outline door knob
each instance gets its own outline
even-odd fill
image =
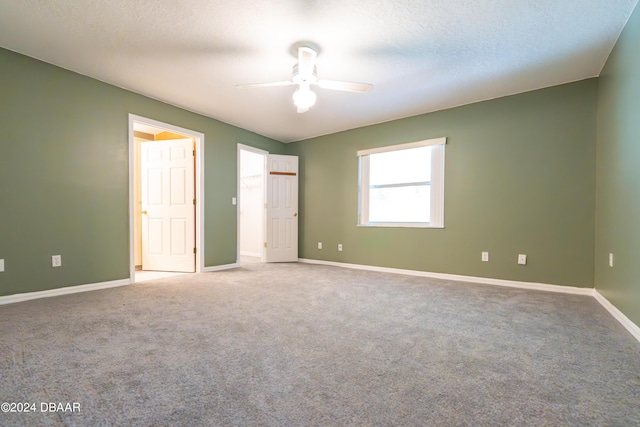
[[[147,215],[147,210],[144,210],[141,212],[143,215]]]
[[[298,215],[296,211],[293,215],[295,217]]]

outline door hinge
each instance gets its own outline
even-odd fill
[[[196,205],[196,199],[193,199],[193,204]]]
[[[193,253],[196,254],[197,252],[197,250],[194,246],[193,251]]]
[[[267,203],[266,204],[265,202],[264,207],[267,208]]]
[[[195,158],[196,154],[196,150],[193,150],[193,155]]]
[[[267,248],[267,242],[264,242],[264,248]]]

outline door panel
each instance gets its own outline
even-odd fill
[[[294,262],[298,260],[298,157],[294,156],[274,155],[267,155],[267,203],[266,207],[267,213],[267,240],[265,261],[270,262]]]
[[[162,255],[163,231],[163,218],[148,218],[147,214],[148,222],[148,227],[147,238],[146,240],[147,244],[145,247],[148,254],[155,255]]]
[[[195,194],[193,144],[193,139],[150,141],[141,143],[142,219],[142,270],[195,272],[195,211],[194,200]]]
[[[174,255],[187,256],[186,235],[188,231],[186,225],[187,225],[185,219],[179,218],[171,218],[171,249],[170,254]]]

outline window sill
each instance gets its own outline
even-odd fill
[[[366,224],[357,224],[358,227],[373,228],[379,227],[386,228],[420,228],[441,229],[445,229],[444,225],[432,225],[425,223],[370,223]]]

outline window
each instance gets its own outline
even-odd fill
[[[446,137],[423,141],[358,151],[359,165],[359,226],[411,227],[431,227],[436,228],[444,226],[444,153]]]

